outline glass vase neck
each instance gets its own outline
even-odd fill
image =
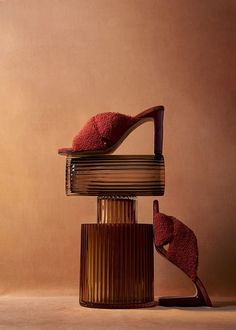
[[[137,200],[135,196],[97,196],[97,222],[100,224],[132,224],[136,223],[136,205]]]

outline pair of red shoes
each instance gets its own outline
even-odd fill
[[[72,148],[63,148],[59,149],[58,154],[77,157],[85,155],[106,154],[113,152],[134,129],[145,121],[154,120],[154,151],[155,155],[162,154],[163,132],[163,124],[164,106],[157,106],[142,112],[134,117],[118,113],[108,112],[98,114],[90,119],[74,138],[72,144]],[[163,306],[212,306],[211,301],[202,283],[197,275],[198,259],[198,249],[196,236],[186,225],[172,216],[168,216],[159,212],[158,201],[154,201],[153,223],[154,231],[154,241],[156,250],[167,259],[182,270],[185,274],[189,276],[193,282],[196,288],[196,295],[192,297],[167,297],[159,298],[159,304]],[[167,251],[165,247],[167,244],[169,245]]]

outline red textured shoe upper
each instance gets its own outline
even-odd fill
[[[189,276],[193,280],[195,280],[197,275],[198,259],[198,251],[197,240],[195,235],[192,230],[176,218],[158,212],[154,216],[154,241],[156,248],[164,248],[164,245],[169,244],[168,250],[165,250],[165,257],[170,261],[177,266]]]
[[[104,150],[110,147],[120,139],[123,135],[137,120],[135,117],[128,116],[123,114],[110,112],[106,112],[98,114],[90,119],[85,125],[76,135],[73,139],[72,146],[73,151],[95,151]]]

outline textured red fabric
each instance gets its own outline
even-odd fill
[[[87,151],[104,150],[111,146],[119,140],[122,136],[131,126],[137,122],[137,118],[118,113],[110,112],[106,112],[104,113],[100,113],[90,119],[80,131],[76,135],[73,139],[72,146],[72,151]]]
[[[166,215],[162,213],[157,212],[154,216],[153,222],[154,228],[154,241],[156,249],[161,249],[162,253],[164,250],[165,257],[170,261],[177,266],[183,271],[194,281],[197,275],[198,259],[198,250],[197,239],[193,231],[184,224],[179,220],[171,216]],[[163,247],[167,244],[169,244],[168,248],[166,249]]]

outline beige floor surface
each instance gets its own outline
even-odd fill
[[[118,310],[96,309],[84,308],[79,305],[77,297],[2,297],[0,300],[0,330],[29,329],[67,329],[92,330],[111,329],[118,330],[122,329],[151,330],[159,330],[172,329],[176,330],[189,329],[197,329],[201,330],[208,329],[236,329],[236,303],[225,302],[220,304],[213,308],[166,308],[158,306],[146,309]]]

